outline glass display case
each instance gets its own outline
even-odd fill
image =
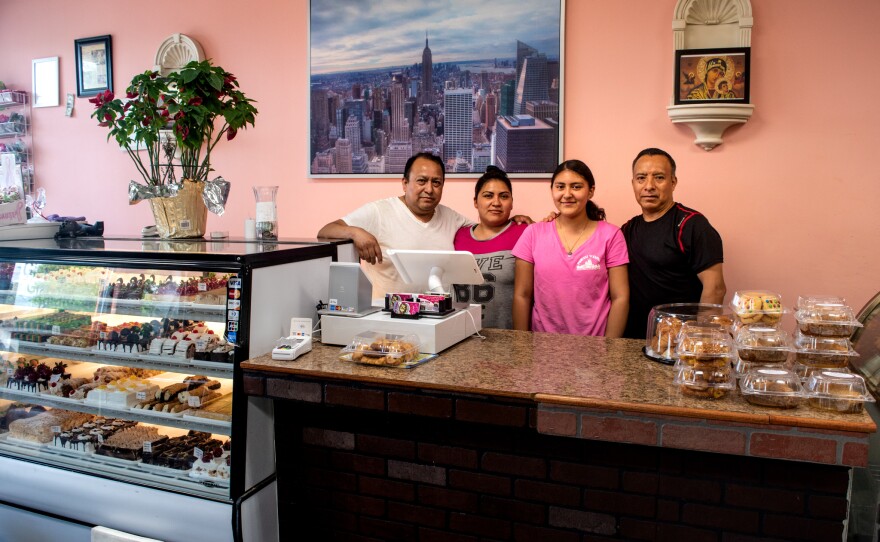
[[[336,246],[322,243],[274,244],[193,241],[89,240],[0,242],[0,499],[89,525],[100,525],[163,540],[180,538],[170,527],[188,520],[201,527],[189,540],[270,539],[275,490],[260,491],[273,483],[274,451],[270,405],[243,397],[238,362],[270,351],[275,339],[284,335],[291,317],[314,317],[316,302],[327,293],[329,262],[336,260]],[[19,481],[11,471],[25,462],[36,472]],[[113,513],[100,510],[102,500]]]

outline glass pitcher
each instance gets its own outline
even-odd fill
[[[278,186],[255,186],[253,189],[256,202],[256,216],[255,220],[256,238],[259,240],[274,240],[278,239],[277,218],[276,199]]]

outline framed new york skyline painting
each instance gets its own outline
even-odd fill
[[[443,158],[448,177],[479,177],[491,163],[514,177],[549,177],[562,158],[564,0],[496,0],[490,3],[453,0],[441,4],[424,0],[310,0],[309,31],[309,176],[319,178],[377,178],[401,177],[406,161],[417,152],[430,152]]]

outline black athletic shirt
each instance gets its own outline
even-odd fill
[[[702,285],[697,274],[714,265],[723,262],[722,238],[703,215],[676,202],[667,213],[655,221],[646,222],[641,214],[633,218],[621,227],[626,241],[630,260],[628,270],[630,289],[630,308],[624,337],[644,339],[647,331],[647,321],[651,308],[656,305],[670,303],[699,302],[702,292]]]

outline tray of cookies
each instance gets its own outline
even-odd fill
[[[755,290],[744,290],[735,292],[730,303],[730,307],[740,324],[750,325],[760,323],[766,326],[777,326],[786,312],[782,304],[780,294],[771,291]]]
[[[420,340],[416,334],[399,334],[371,331],[360,333],[353,338],[349,345],[342,349],[340,355],[341,360],[370,365],[383,366],[401,366],[416,361],[419,357]]]
[[[852,308],[843,304],[835,303],[817,303],[808,308],[798,310],[795,314],[795,319],[799,330],[804,334],[827,337],[849,338],[862,325],[856,318]]]
[[[772,327],[758,326],[754,327],[748,326],[740,329],[736,336],[736,346],[740,359],[755,364],[778,364],[786,362],[789,356],[794,350],[792,337],[788,332]]]
[[[858,413],[863,411],[865,402],[875,402],[874,398],[868,391],[863,377],[847,372],[842,372],[834,370],[825,370],[811,375],[804,384],[805,394],[810,405],[820,409],[844,413]]]
[[[672,365],[676,360],[675,354],[681,332],[686,323],[690,325],[702,324],[717,325],[720,330],[729,330],[733,320],[732,316],[722,305],[699,303],[675,303],[654,306],[649,314],[646,342],[643,351],[649,359]]]
[[[756,405],[777,408],[795,408],[804,401],[803,390],[800,377],[791,371],[780,368],[759,368],[748,371],[740,380],[740,389],[745,401]]]

